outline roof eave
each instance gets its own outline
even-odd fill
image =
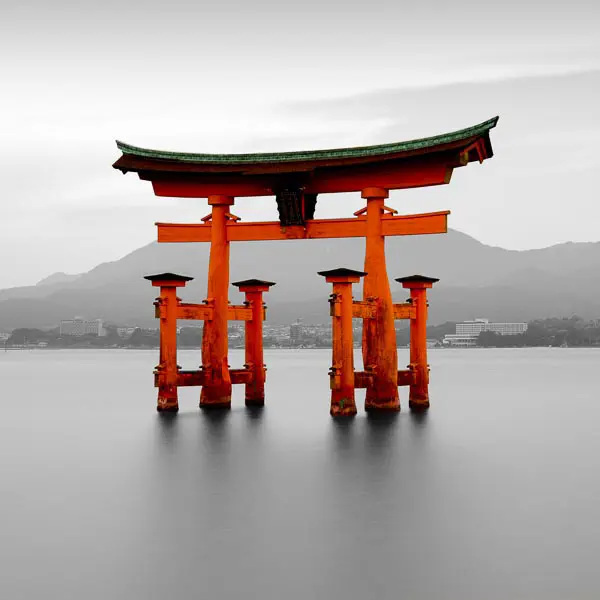
[[[386,160],[419,154],[427,154],[439,152],[456,145],[466,144],[474,139],[483,139],[485,150],[484,159],[492,157],[493,153],[488,132],[497,125],[498,116],[483,123],[462,130],[428,138],[382,145],[314,151],[261,154],[236,154],[220,155],[179,153],[141,148],[117,141],[117,145],[123,154],[112,166],[124,172],[146,170],[149,165],[160,166],[160,170],[167,171],[169,165],[182,167],[199,172],[208,168],[242,170],[254,167],[267,166],[280,169],[293,168],[303,164],[312,165],[316,168],[320,166],[332,165],[357,161]],[[136,167],[136,162],[145,164],[144,168]]]

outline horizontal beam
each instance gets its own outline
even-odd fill
[[[201,370],[180,370],[177,374],[177,387],[203,386],[210,384],[208,372]],[[232,384],[240,384],[251,383],[254,375],[252,370],[243,368],[241,369],[229,369],[229,372]],[[166,378],[166,373],[158,371],[155,375],[154,387],[160,387],[163,383],[162,379]]]
[[[177,320],[200,320],[204,321],[213,319],[213,308],[205,304],[194,304],[180,303],[177,307]]]
[[[178,371],[177,382],[178,387],[200,386],[209,384],[208,373],[202,370],[189,370],[187,371]],[[243,368],[241,369],[229,369],[229,372],[232,384],[243,384],[252,382],[253,374],[253,370]],[[415,384],[417,372],[409,369],[407,370],[398,370],[397,381],[397,386],[405,386]],[[363,389],[367,387],[372,383],[373,373],[362,371],[354,371],[355,383],[354,387],[357,389]],[[155,373],[155,388],[161,385],[161,376],[166,376],[166,373]]]
[[[416,371],[410,370],[398,370],[397,385],[402,386],[412,385],[416,383]]]
[[[364,389],[368,387],[373,383],[373,379],[374,375],[372,372],[358,371],[354,371],[354,385],[355,389]]]
[[[290,240],[299,239],[312,239],[366,237],[366,217],[355,217],[355,218],[311,220],[306,222],[306,226],[294,226],[282,227],[279,222],[251,222],[247,223],[229,222],[226,227],[228,241]],[[449,211],[412,215],[382,215],[382,232],[384,236],[439,234],[447,232],[447,218]],[[202,224],[182,224],[156,223],[158,230],[158,243],[210,242],[212,225],[208,223]]]
[[[412,304],[408,303],[401,303],[399,304],[393,304],[394,318],[395,320],[408,319],[416,319],[416,308]]]
[[[355,318],[371,319],[376,317],[376,307],[373,303],[369,302],[361,301],[353,301],[352,306],[352,317]]]
[[[212,320],[214,310],[211,306],[204,304],[179,303],[177,307],[177,320],[199,320],[203,321]],[[242,305],[230,305],[228,308],[228,321],[252,321],[252,308]],[[155,312],[156,318],[166,317],[166,307],[157,304]],[[263,307],[263,319],[266,319],[266,308]]]

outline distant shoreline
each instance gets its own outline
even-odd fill
[[[107,351],[113,350],[126,351],[159,351],[159,347],[80,347],[65,347],[61,348],[49,347],[16,347],[6,347],[0,349],[0,353],[16,351]],[[539,345],[537,346],[487,346],[465,347],[447,347],[439,346],[428,348],[428,351],[437,351],[441,350],[445,351],[468,350],[511,349],[544,348],[550,348],[563,350],[600,348],[600,346],[596,345],[562,346]],[[305,348],[307,347],[265,347],[264,350],[300,350],[304,351],[321,350],[332,350],[331,346]],[[200,351],[200,348],[192,347],[179,347],[177,351]],[[397,346],[397,349],[409,350],[409,346]],[[244,351],[243,347],[228,349]],[[355,347],[354,350],[360,350],[360,347]]]

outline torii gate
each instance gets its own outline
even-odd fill
[[[141,180],[151,181],[156,196],[207,198],[212,211],[197,224],[176,224],[158,223],[158,242],[210,242],[207,300],[201,305],[182,305],[160,314],[170,314],[172,321],[178,318],[200,318],[205,320],[202,349],[202,371],[196,375],[171,373],[167,379],[162,357],[170,352],[161,344],[162,402],[159,382],[159,410],[177,410],[177,385],[202,385],[200,406],[230,407],[232,383],[249,383],[255,376],[228,368],[227,321],[231,318],[250,320],[251,316],[232,316],[236,308],[228,305],[229,267],[229,243],[239,241],[366,237],[365,269],[349,281],[356,281],[364,274],[363,301],[353,308],[353,316],[363,318],[363,360],[365,368],[359,387],[366,387],[365,409],[371,411],[399,411],[397,355],[394,318],[416,318],[419,311],[398,315],[403,309],[393,306],[386,266],[384,242],[386,236],[446,233],[448,211],[411,215],[399,215],[385,204],[390,190],[448,184],[454,169],[475,161],[481,162],[493,156],[489,133],[499,119],[495,118],[463,130],[427,138],[375,146],[299,152],[251,154],[195,154],[144,149],[116,141],[122,155],[112,166],[124,173],[136,172]],[[350,218],[314,219],[318,193],[360,192],[367,205]],[[242,223],[231,211],[235,196],[270,196],[276,197],[279,221]],[[428,408],[426,355],[413,346],[411,337],[411,408]],[[174,281],[155,276],[152,284],[160,286],[162,280],[176,303],[175,288],[186,283],[173,274]],[[403,285],[412,289],[430,287],[433,279],[404,278]],[[410,329],[424,333],[425,321]],[[261,350],[259,367],[264,379]],[[413,355],[420,357],[413,366]],[[237,307],[239,315],[245,307]]]

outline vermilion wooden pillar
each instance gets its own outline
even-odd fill
[[[411,301],[415,309],[415,318],[410,321],[410,369],[415,372],[414,383],[410,385],[409,405],[412,410],[418,411],[428,409],[430,405],[428,393],[429,373],[429,367],[427,359],[427,335],[426,331],[428,312],[427,289],[440,279],[417,275],[396,279],[405,289],[410,289]]]
[[[202,368],[208,375],[208,383],[201,388],[200,407],[220,407],[229,408],[231,404],[231,382],[228,363],[228,297],[229,275],[229,244],[226,230],[229,208],[234,202],[233,197],[221,195],[210,195],[207,202],[212,206],[211,222],[211,241],[208,276],[207,304],[213,308],[213,320],[206,321],[204,325],[202,347]]]
[[[245,322],[245,368],[252,372],[252,380],[245,385],[245,402],[247,406],[264,406],[264,388],[266,377],[266,367],[264,363],[263,346],[263,322],[264,318],[263,293],[276,283],[255,279],[233,282],[232,285],[237,286],[241,292],[245,293],[246,304],[252,309],[252,319]]]
[[[382,218],[384,210],[384,199],[388,198],[388,189],[373,187],[362,190],[362,195],[367,201],[366,221],[367,220],[365,271],[363,301],[371,297],[376,298],[376,319],[363,319],[363,362],[366,371],[372,371],[374,375],[372,383],[366,388],[365,411],[400,411],[400,406],[397,385],[397,353],[393,306],[385,259],[385,239],[382,232]]]
[[[352,317],[353,308],[352,283],[358,283],[365,272],[342,268],[319,272],[318,274],[325,277],[328,283],[333,283],[333,293],[330,298],[332,322],[332,366],[330,372],[331,402],[330,415],[335,416],[352,416],[356,414],[354,365],[353,360],[353,340]]]
[[[176,288],[185,286],[186,282],[192,280],[193,278],[171,273],[163,273],[144,277],[155,287],[160,287],[160,295],[156,303],[158,315],[160,319],[160,348],[159,363],[155,370],[158,380],[158,396],[157,411],[162,412],[178,412],[178,400],[177,381],[178,377],[177,354],[177,313],[178,299],[176,293]]]

